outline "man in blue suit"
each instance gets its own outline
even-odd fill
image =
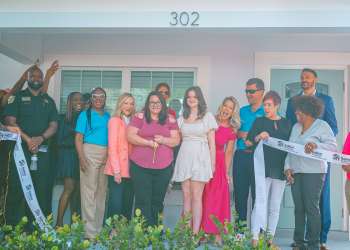
[[[335,115],[335,110],[333,101],[331,97],[327,95],[320,93],[316,90],[317,75],[316,71],[308,68],[304,68],[301,73],[301,86],[303,90],[299,95],[304,95],[315,96],[322,100],[324,104],[324,111],[320,119],[326,121],[331,128],[335,136],[336,136],[338,132],[337,121]],[[321,230],[320,241],[321,245],[320,250],[327,250],[326,244],[327,240],[327,236],[330,229],[331,223],[330,196],[330,170],[328,164],[328,170],[325,178],[319,206],[320,206],[321,216]],[[287,106],[286,117],[293,125],[297,122],[293,105],[293,98],[289,98]],[[307,239],[307,232],[306,237]]]

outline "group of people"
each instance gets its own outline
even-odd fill
[[[276,91],[265,92],[264,82],[258,78],[251,78],[246,82],[245,91],[249,105],[240,108],[237,100],[231,96],[224,98],[215,115],[209,111],[201,89],[197,86],[190,87],[184,94],[181,115],[177,114],[167,105],[172,90],[167,83],[160,83],[148,94],[143,110],[135,112],[135,99],[131,93],[120,94],[113,115],[105,111],[107,93],[100,87],[93,89],[88,97],[78,92],[70,93],[67,99],[67,112],[59,116],[53,99],[46,94],[49,79],[56,72],[58,65],[55,61],[44,78],[42,71],[34,66],[27,70],[19,81],[23,84],[7,96],[2,115],[5,126],[1,125],[3,129],[20,133],[23,141],[22,145],[28,164],[34,155],[38,157],[38,168],[30,170],[39,203],[45,215],[51,213],[52,172],[57,169],[57,177],[64,179],[64,190],[59,201],[57,226],[62,226],[64,213],[69,203],[73,212],[79,212],[81,205],[81,214],[85,224],[85,238],[93,239],[101,229],[105,216],[121,215],[130,220],[134,209],[140,209],[148,225],[157,225],[160,221],[159,214],[163,213],[165,196],[170,182],[180,182],[183,196],[182,216],[191,215],[190,226],[196,235],[201,229],[206,233],[215,235],[216,242],[220,244],[221,238],[219,230],[213,221],[213,215],[223,224],[231,222],[230,182],[233,182],[234,205],[240,221],[245,221],[250,213],[247,206],[250,192],[253,203],[251,217],[252,245],[257,246],[259,234],[265,232],[272,236],[268,243],[272,244],[278,221],[281,202],[286,184],[290,184],[295,208],[294,249],[304,249],[306,243],[309,249],[326,249],[327,234],[330,228],[330,201],[329,166],[324,162],[287,153],[264,145],[265,175],[267,205],[266,226],[261,228],[255,215],[255,193],[254,152],[259,141],[272,137],[305,145],[305,153],[311,153],[318,149],[337,151],[336,136],[338,131],[333,102],[331,97],[320,93],[316,90],[317,74],[313,69],[303,69],[301,73],[301,93],[288,101],[286,117],[281,117],[278,111],[282,99]],[[7,186],[5,190],[5,204],[4,213],[7,224],[17,224],[22,216],[30,215],[20,184],[13,155],[8,162]],[[344,170],[349,172],[346,193],[350,203],[350,166],[343,166]],[[347,137],[343,153],[350,154],[350,136]],[[24,90],[20,90],[26,80],[29,86]]]
[[[317,74],[313,69],[306,68],[301,71],[300,81],[302,91],[296,96],[289,99],[287,106],[286,117],[281,117],[278,111],[281,103],[281,97],[275,91],[269,91],[264,96],[264,84],[262,80],[257,78],[248,80],[246,87],[246,93],[249,105],[240,109],[241,125],[238,135],[237,149],[234,156],[233,169],[233,176],[235,205],[239,219],[245,221],[247,217],[247,201],[250,189],[252,198],[254,204],[255,194],[254,151],[259,142],[270,137],[285,140],[305,146],[305,153],[313,153],[316,148],[332,151],[337,151],[336,136],[338,130],[333,101],[330,96],[320,93],[316,90]],[[331,223],[330,206],[330,173],[329,166],[323,161],[307,158],[275,149],[264,144],[265,177],[267,204],[267,214],[265,227],[261,228],[259,222],[262,218],[257,218],[254,205],[251,217],[251,228],[253,236],[253,245],[257,245],[259,233],[263,231],[268,233],[272,237],[268,244],[272,244],[273,238],[278,222],[281,203],[286,183],[290,185],[295,206],[294,210],[295,218],[294,241],[291,246],[295,249],[310,249],[327,249],[326,242]]]

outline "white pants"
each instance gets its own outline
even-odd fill
[[[285,187],[286,183],[285,181],[277,179],[273,179],[269,177],[265,178],[266,186],[266,191],[267,207],[266,211],[267,211],[266,220],[267,224],[263,230],[264,230],[273,237],[275,233],[279,218],[280,207]],[[253,236],[253,239],[258,239],[259,235],[260,229],[256,220],[259,218],[255,218],[252,215],[252,223],[251,227]],[[254,213],[255,206],[252,213]]]

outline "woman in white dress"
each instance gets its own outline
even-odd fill
[[[191,226],[194,234],[197,234],[200,230],[202,214],[202,196],[205,184],[212,178],[215,170],[215,131],[217,124],[213,115],[207,111],[207,106],[201,90],[197,85],[188,89],[185,94],[183,104],[183,115],[178,119],[178,123],[182,137],[182,143],[177,158],[174,171],[173,181],[181,182],[183,197],[183,215],[192,214]]]

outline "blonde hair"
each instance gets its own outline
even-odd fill
[[[236,132],[238,131],[241,125],[240,117],[239,114],[239,110],[240,108],[237,99],[232,96],[228,96],[230,97],[225,97],[223,101],[219,107],[217,111],[216,116],[217,120],[219,120],[219,116],[224,104],[225,104],[226,101],[231,101],[234,105],[233,113],[230,120],[230,124],[233,130]]]
[[[123,104],[124,103],[126,99],[131,98],[132,98],[135,103],[135,98],[131,95],[133,94],[127,93],[123,93],[123,94],[119,96],[117,102],[114,113],[114,116],[121,117],[122,113],[121,109]],[[134,109],[131,113],[132,116],[135,112],[135,107],[134,105]]]

